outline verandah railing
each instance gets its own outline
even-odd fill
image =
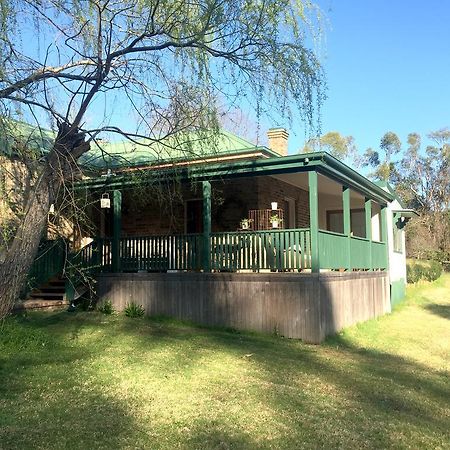
[[[318,234],[319,258],[321,268],[326,269],[358,269],[367,270],[378,269],[383,270],[387,268],[387,261],[386,244],[383,242],[372,241],[366,238],[353,236],[349,237],[343,234],[323,230],[319,230]]]
[[[211,233],[211,269],[232,271],[241,270],[248,270],[257,271],[266,269],[277,270],[299,270],[311,268],[311,256],[310,233],[309,229],[289,229],[285,230],[272,230],[226,233]]]
[[[310,229],[273,230],[219,233],[211,233],[209,240],[209,269],[216,271],[302,270],[311,268],[311,238]],[[119,245],[120,271],[195,271],[206,270],[203,266],[204,238],[203,234],[186,234],[184,235],[165,235],[121,238]],[[386,244],[358,237],[349,237],[343,234],[319,230],[318,239],[320,267],[324,269],[387,269]],[[112,270],[112,239],[97,239],[82,249],[72,261],[77,265],[90,273],[102,271],[107,272]]]
[[[66,251],[65,243],[61,238],[56,240],[49,240],[41,242],[37,255],[30,269],[28,277],[27,289],[30,290],[41,285],[62,272],[64,267]]]
[[[227,271],[246,270],[257,271],[266,269],[277,270],[300,270],[310,268],[311,256],[310,234],[309,229],[292,229],[250,232],[212,233],[209,240],[209,269],[214,270]],[[169,270],[190,271],[199,271],[204,269],[203,264],[204,238],[203,234],[187,234],[183,235],[168,235],[133,237],[121,237],[119,245],[120,265],[121,271],[165,271]],[[77,253],[76,257],[72,258],[72,266],[81,267],[91,272],[101,271],[106,272],[110,271],[112,266],[112,244],[111,239],[97,239]]]

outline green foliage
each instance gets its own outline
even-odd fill
[[[95,306],[96,302],[94,299],[89,296],[82,296],[77,302],[76,306],[83,311],[91,311],[95,310]],[[108,314],[112,314],[112,310],[111,313],[105,313]],[[111,307],[112,309],[112,304]]]
[[[442,264],[437,261],[431,261],[428,265],[421,262],[407,263],[407,282],[410,284],[414,284],[422,280],[429,281],[433,281],[437,279],[441,276],[442,272]]]
[[[98,308],[99,312],[102,312],[103,314],[110,315],[114,313],[114,311],[115,311],[111,301],[109,300],[105,300],[102,305]]]
[[[437,279],[441,276],[442,272],[442,265],[437,261],[432,261],[429,268],[428,275],[427,277],[428,281],[433,281]]]
[[[121,109],[128,107],[141,117],[138,128],[144,124],[147,132],[165,131],[172,132],[217,119],[217,107],[225,98],[231,103],[244,97],[248,99],[247,106],[253,108],[259,117],[269,104],[271,114],[275,107],[287,120],[294,111],[311,124],[324,97],[323,75],[319,60],[311,49],[322,35],[321,12],[312,2],[300,0],[237,1],[233,0],[187,2],[182,0],[98,2],[94,0],[79,1],[23,2],[3,0],[0,5],[8,5],[10,10],[2,19],[4,26],[0,31],[0,51],[9,57],[0,58],[0,72],[8,73],[8,77],[0,77],[0,100],[12,111],[11,104],[18,109],[48,110],[47,91],[62,101],[52,103],[50,109],[54,117],[72,117],[78,126],[94,95],[111,99],[111,107],[115,99],[114,91],[121,92]],[[46,68],[39,72],[39,77],[29,77],[41,66]],[[27,39],[34,31],[40,40]],[[122,123],[110,124],[109,133]],[[28,26],[11,26],[14,20]],[[27,95],[25,102],[21,96],[24,91]]]
[[[125,315],[128,317],[132,318],[136,318],[143,317],[145,313],[145,311],[144,307],[133,302],[127,304],[126,308],[124,310]]]
[[[381,139],[380,144],[380,148],[384,151],[386,156],[386,160],[390,160],[391,156],[400,152],[401,148],[401,142],[398,136],[393,132],[389,130]]]
[[[380,151],[377,151],[371,148],[367,149],[363,156],[363,165],[372,167],[375,171],[370,175],[377,180],[389,181],[391,182],[396,179],[398,175],[397,170],[396,163],[393,159],[393,156],[401,152],[401,142],[398,136],[394,132],[390,131],[383,135],[380,141]]]
[[[301,152],[304,153],[321,151],[325,151],[339,159],[354,158],[356,155],[357,150],[352,136],[344,136],[336,131],[332,131],[325,134],[320,137],[308,140]]]

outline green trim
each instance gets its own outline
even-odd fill
[[[391,307],[392,307],[400,303],[404,300],[406,293],[406,284],[404,279],[402,277],[402,279],[394,281],[392,281],[390,286],[391,300]]]
[[[346,270],[350,270],[352,266],[351,261],[351,208],[350,201],[351,203],[350,194],[350,188],[343,186],[342,194],[343,208],[343,231],[347,238],[347,256],[348,254]]]
[[[154,180],[171,178],[202,181],[207,180],[242,177],[308,172],[313,171],[324,175],[382,204],[392,201],[394,197],[388,192],[325,152],[318,152],[281,157],[263,158],[256,160],[234,161],[223,162],[219,164],[202,164],[191,166],[179,166],[166,169],[155,169]],[[77,183],[76,189],[103,189],[107,186],[117,188],[123,188],[142,182],[142,179],[131,174],[95,178]]]
[[[319,228],[318,205],[318,177],[317,172],[313,171],[308,172],[309,194],[310,222],[311,257],[311,272],[319,272],[320,268],[319,255]]]
[[[392,186],[387,182],[383,180],[379,180],[374,182],[376,185],[386,189],[401,206],[401,208],[406,208],[404,202],[398,195]]]
[[[210,243],[211,225],[211,185],[209,181],[202,181],[203,199],[203,256],[202,254],[203,263],[202,265],[205,272],[210,272],[211,268],[210,265],[210,261],[211,247]]]
[[[120,255],[120,247],[121,225],[121,215],[122,193],[118,190],[113,190],[113,236],[111,254],[112,252],[112,272],[121,272]]]
[[[385,206],[381,206],[380,210],[381,220],[381,230],[380,234],[381,242],[385,242],[386,244],[386,268],[388,271],[389,267],[389,249],[387,231],[387,207]]]
[[[371,221],[372,217],[372,210],[371,212],[372,204],[371,206],[372,201],[366,197],[365,202],[365,237],[370,241],[372,241],[372,225]],[[373,268],[372,253],[372,247],[370,244],[368,249],[369,263],[369,267],[372,271]]]

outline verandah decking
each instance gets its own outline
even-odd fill
[[[114,240],[109,238],[105,239],[97,238],[90,244],[82,249],[76,259],[78,265],[82,268],[96,268],[98,272],[175,271],[214,271],[241,272],[280,271],[297,271],[310,270],[312,257],[311,233],[309,228],[296,229],[219,233],[212,233],[207,236],[203,234],[168,235],[133,237],[123,237],[116,244],[118,250],[114,250]],[[318,256],[321,269],[340,270],[383,270],[387,268],[386,243],[322,230],[318,230]],[[115,252],[120,256],[115,262]]]

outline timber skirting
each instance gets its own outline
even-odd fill
[[[101,301],[110,300],[116,310],[122,311],[128,303],[132,302],[143,305],[148,316],[165,315],[209,326],[223,326],[267,333],[274,333],[291,338],[298,338],[311,343],[321,343],[327,335],[334,334],[343,328],[390,312],[389,286],[388,275],[384,272],[329,272],[320,274],[304,273],[245,274],[233,273],[131,273],[103,274],[98,276],[98,293]]]

